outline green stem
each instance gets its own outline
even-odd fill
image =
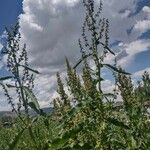
[[[15,78],[16,78],[19,85],[19,87],[21,94],[22,99],[24,108],[25,108],[25,113],[27,117],[28,122],[29,124],[29,119],[28,108],[27,104],[23,90],[22,86],[23,88],[23,86],[19,77],[20,77],[19,68],[18,69],[18,64],[15,52],[16,51],[12,50],[13,54],[11,55],[13,56],[16,69],[16,71]]]

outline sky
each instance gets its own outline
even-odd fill
[[[80,37],[81,29],[84,17],[84,9],[80,0],[10,0],[0,0],[0,50],[3,48],[3,37],[5,37],[5,27],[9,27],[14,24],[19,18],[21,36],[22,34],[21,44],[26,43],[29,56],[29,60],[32,67],[40,71],[42,74],[38,75],[35,82],[35,93],[39,99],[41,107],[45,107],[49,106],[50,102],[56,95],[56,72],[59,71],[64,78],[65,74],[65,55],[73,65],[80,57],[78,42],[78,38]],[[103,3],[103,15],[110,20],[110,45],[116,54],[117,63],[132,74],[133,81],[139,78],[146,69],[150,73],[150,60],[149,62],[150,54],[150,0],[105,0]],[[103,82],[103,86],[106,91],[112,90],[113,86],[113,82],[108,72],[104,72],[104,76],[107,79]],[[6,110],[10,109],[4,96],[1,87],[0,89],[0,110]],[[1,56],[0,69],[0,76],[8,75],[5,66],[5,57]],[[113,64],[114,57],[112,55],[108,55],[105,61]],[[98,0],[94,0],[97,6]]]
[[[20,15],[21,12],[22,14],[22,0],[1,0],[0,3],[0,33],[1,35],[4,31],[6,26],[7,27],[11,27],[10,26],[15,24],[19,15]]]

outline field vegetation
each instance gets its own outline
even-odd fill
[[[16,113],[17,117],[13,118],[2,118],[0,122],[0,149],[3,150],[82,150],[150,150],[150,114],[149,110],[150,94],[150,78],[149,73],[145,72],[136,86],[132,83],[131,74],[127,72],[114,61],[114,64],[108,64],[104,62],[108,54],[115,55],[115,53],[109,46],[109,20],[101,16],[102,8],[102,2],[100,2],[99,8],[95,7],[94,0],[83,0],[83,4],[85,9],[85,19],[82,26],[81,37],[79,40],[79,48],[81,55],[81,59],[76,61],[78,62],[72,66],[69,61],[66,57],[66,71],[67,75],[65,80],[63,80],[59,72],[56,74],[58,87],[57,90],[59,96],[53,100],[53,111],[47,114],[40,108],[39,101],[36,97],[33,91],[34,87],[34,79],[39,72],[31,68],[28,59],[26,44],[21,48],[19,43],[21,38],[19,31],[19,23],[12,29],[7,31],[7,45],[3,51],[3,55],[7,56],[7,67],[9,71],[9,76],[1,77],[0,79],[0,83],[7,98],[8,103],[12,106],[12,111]],[[102,83],[106,80],[102,76],[103,69],[107,69],[111,71],[115,82],[115,88],[111,93],[107,93],[103,90]],[[118,106],[116,102],[119,93],[122,97],[122,101]],[[28,115],[30,108],[38,114],[35,116]],[[16,92],[15,97],[11,97],[10,90]],[[11,80],[11,85],[7,82]],[[24,113],[21,113],[23,108]],[[16,105],[16,100],[18,100]]]

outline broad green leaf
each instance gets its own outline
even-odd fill
[[[40,114],[40,109],[37,108],[34,102],[28,102],[28,104],[30,107],[31,108],[36,112],[39,114]]]
[[[32,91],[27,87],[23,86],[25,87],[23,87],[24,91],[29,99],[28,100],[28,105],[34,110],[39,113],[40,113],[40,106],[36,97]]]
[[[109,64],[102,64],[103,66],[107,66],[106,67],[111,69],[116,72],[128,75],[132,75],[131,74],[124,71],[120,70],[117,68]]]
[[[57,150],[63,148],[70,138],[74,138],[77,134],[78,133],[81,131],[83,127],[83,123],[82,122],[79,126],[78,124],[78,127],[72,129],[67,132],[60,138],[55,139],[52,143],[51,142],[50,149],[48,150]]]
[[[106,120],[112,124],[119,127],[126,129],[131,129],[129,127],[122,122],[117,120],[118,119],[112,118],[107,118]]]
[[[12,79],[14,77],[12,76],[5,76],[7,77],[2,77],[1,76],[0,81],[9,80],[7,79]]]

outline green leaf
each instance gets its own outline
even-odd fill
[[[131,136],[131,149],[137,149],[137,144],[133,136]]]
[[[50,125],[48,118],[45,118],[44,120],[44,124],[48,129]]]
[[[93,149],[93,146],[91,146],[91,143],[85,143],[82,145],[81,146],[79,143],[74,145],[72,146],[74,147],[68,146],[59,150],[89,150]]]
[[[27,87],[24,86],[23,89],[25,93],[29,99],[28,101],[28,105],[35,111],[38,113],[40,113],[41,112],[40,107],[40,106],[36,97],[32,91],[33,90],[31,90]]]
[[[57,150],[64,147],[70,138],[72,138],[76,137],[77,133],[78,133],[82,130],[83,126],[83,123],[79,124],[81,125],[77,125],[79,126],[70,130],[65,133],[64,134],[61,138],[58,138],[53,141],[50,145],[50,150]]]
[[[121,127],[125,129],[131,129],[129,127],[122,122],[117,120],[118,119],[112,118],[107,118],[106,120],[112,124],[116,126]]]
[[[8,145],[8,150],[15,150],[20,138],[21,138],[21,137],[23,133],[26,128],[23,128],[15,137],[12,142]]]
[[[38,149],[37,142],[35,139],[35,136],[31,127],[30,125],[28,128],[29,134],[36,148],[37,149]]]
[[[9,80],[7,79],[12,79],[14,77],[12,76],[5,76],[7,77],[2,77],[1,76],[0,81]]]
[[[39,71],[32,69],[30,67],[18,64],[20,65],[18,66],[21,66],[28,70],[33,72],[37,74],[40,74]]]
[[[111,69],[116,72],[128,75],[132,75],[131,74],[124,71],[120,70],[117,68],[109,64],[102,64],[102,65],[107,67],[107,68]]]
[[[28,104],[30,107],[31,108],[36,112],[39,114],[40,114],[40,109],[37,108],[34,102],[29,102]]]
[[[36,117],[32,119],[32,124],[38,121],[38,119],[40,118]]]

